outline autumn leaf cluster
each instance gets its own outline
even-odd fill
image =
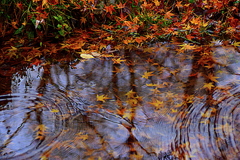
[[[110,1],[78,0],[71,1],[47,0],[31,0],[29,4],[27,0],[17,0],[13,1],[2,1],[1,4],[0,36],[2,37],[1,46],[1,63],[10,59],[20,59],[26,62],[31,62],[42,56],[57,54],[62,52],[66,53],[75,52],[77,57],[87,56],[81,54],[92,54],[87,58],[93,58],[92,53],[102,54],[103,53],[113,53],[118,50],[123,49],[145,48],[150,44],[157,41],[170,41],[181,46],[181,51],[194,49],[195,45],[207,44],[216,39],[220,39],[231,42],[235,46],[239,46],[239,31],[240,27],[239,20],[239,1],[228,0],[222,1],[215,0],[211,1],[195,0],[188,1],[186,0],[178,1],[174,0],[168,1],[158,0]],[[64,43],[54,43],[60,41]]]

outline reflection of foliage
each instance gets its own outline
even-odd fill
[[[47,145],[46,150],[40,153],[42,159],[61,158],[72,155],[78,155],[81,159],[100,158],[113,159],[146,159],[151,158],[162,159],[167,158],[172,159],[176,158],[183,159],[200,156],[209,148],[217,150],[210,155],[206,154],[211,160],[213,156],[231,157],[217,154],[223,146],[229,146],[223,152],[232,153],[232,157],[236,156],[234,144],[223,141],[228,138],[236,139],[233,134],[236,130],[230,122],[237,122],[237,118],[233,116],[226,117],[225,114],[235,114],[235,108],[238,104],[238,93],[237,86],[239,82],[236,70],[229,70],[234,68],[231,63],[236,64],[232,60],[232,56],[237,54],[233,47],[204,47],[187,43],[183,45],[175,45],[168,43],[156,43],[149,47],[142,47],[143,49],[122,50],[119,53],[109,46],[102,50],[102,55],[93,48],[89,53],[84,52],[80,47],[85,47],[82,42],[83,39],[70,40],[58,45],[66,50],[72,47],[80,54],[89,54],[91,58],[83,56],[81,61],[76,61],[73,56],[73,61],[69,62],[70,56],[67,54],[54,61],[58,65],[52,65],[51,59],[34,60],[25,74],[29,75],[29,79],[23,82],[29,90],[37,93],[37,101],[41,102],[31,106],[27,110],[31,109],[31,115],[26,119],[36,122],[30,125],[32,130],[32,137],[40,149]],[[218,85],[227,74],[236,77],[235,85]],[[225,55],[221,52],[227,48],[233,53]],[[12,91],[18,92],[19,87]],[[16,83],[20,83],[18,79],[15,79]],[[5,146],[3,153],[7,153]],[[200,151],[195,149],[201,146]],[[39,83],[33,83],[38,79]],[[33,74],[34,70],[38,74]],[[213,137],[216,141],[211,140]]]

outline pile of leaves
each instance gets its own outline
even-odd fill
[[[167,1],[159,0],[107,0],[103,1],[95,0],[4,0],[0,2],[0,31],[1,59],[0,64],[18,59],[25,62],[31,62],[43,56],[52,56],[62,54],[76,53],[76,58],[84,54],[91,54],[87,56],[94,56],[94,52],[98,55],[113,53],[118,50],[123,49],[132,49],[137,48],[145,51],[149,51],[149,45],[157,41],[168,41],[178,45],[183,50],[194,49],[194,45],[204,45],[209,44],[215,40],[222,40],[228,45],[239,46],[240,33],[239,10],[240,1],[232,0],[226,0],[222,1],[216,0],[171,0]]]

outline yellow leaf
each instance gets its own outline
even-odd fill
[[[179,110],[171,108],[171,112],[173,113],[175,113]]]
[[[204,27],[208,26],[208,23],[210,22],[204,22],[203,20],[202,25]]]
[[[154,72],[144,72],[144,75],[142,75],[142,79],[143,78],[149,79],[147,78],[154,75],[152,73]]]
[[[111,37],[108,37],[104,40],[111,41],[114,39],[111,35]]]
[[[123,114],[123,118],[128,118],[130,121],[132,118],[132,114],[128,112],[126,112]]]
[[[60,111],[57,109],[52,109],[50,112],[56,113]]]
[[[240,42],[236,42],[233,44],[235,47],[240,46]]]
[[[121,60],[121,58],[117,58],[119,59],[112,59],[115,65],[116,64],[121,64],[119,63],[123,62],[127,60]]]
[[[83,132],[79,132],[77,135],[76,139],[79,140],[83,140],[83,141],[88,139],[88,135],[86,134],[81,133]]]
[[[134,98],[134,95],[137,93],[132,91],[134,90],[130,90],[129,92],[125,94],[128,98]]]
[[[179,50],[192,50],[196,48],[195,45],[192,45],[184,43],[185,44],[179,45],[179,46],[183,47]]]
[[[49,159],[45,156],[41,156],[40,160],[47,160]]]
[[[155,106],[156,109],[160,109],[159,108],[163,107],[163,101],[155,100],[152,102],[148,104],[153,104],[151,105]]]
[[[80,56],[85,59],[89,59],[94,58],[92,55],[88,54],[81,54]]]
[[[195,25],[198,25],[200,22],[200,18],[199,17],[197,18],[193,18],[190,22]]]
[[[39,130],[43,132],[47,130],[49,128],[47,127],[43,124],[38,125],[35,129],[36,130],[34,131]]]
[[[97,96],[97,101],[100,101],[105,102],[106,99],[110,99],[110,98],[104,95],[99,96],[98,94]]]
[[[157,86],[157,84],[155,84],[149,83],[151,84],[146,84],[146,86],[151,87]]]
[[[213,86],[214,87],[215,87],[212,82],[208,83],[204,83],[203,89],[204,88],[208,88],[206,89],[211,90]]]

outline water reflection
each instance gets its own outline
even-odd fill
[[[162,44],[158,43],[147,53],[140,51],[123,51],[116,53],[122,57],[104,58],[67,62],[60,62],[56,64],[51,64],[46,63],[21,70],[17,70],[12,76],[6,76],[1,87],[1,91],[11,90],[10,94],[4,91],[0,98],[1,109],[0,113],[1,153],[0,159],[25,159],[29,158],[72,159],[102,158],[107,159],[239,159],[239,124],[240,120],[239,113],[239,59],[235,50],[231,48],[218,47],[208,48],[199,48],[199,52],[180,53],[176,51],[176,46],[169,44]],[[97,96],[103,96],[101,101]]]

